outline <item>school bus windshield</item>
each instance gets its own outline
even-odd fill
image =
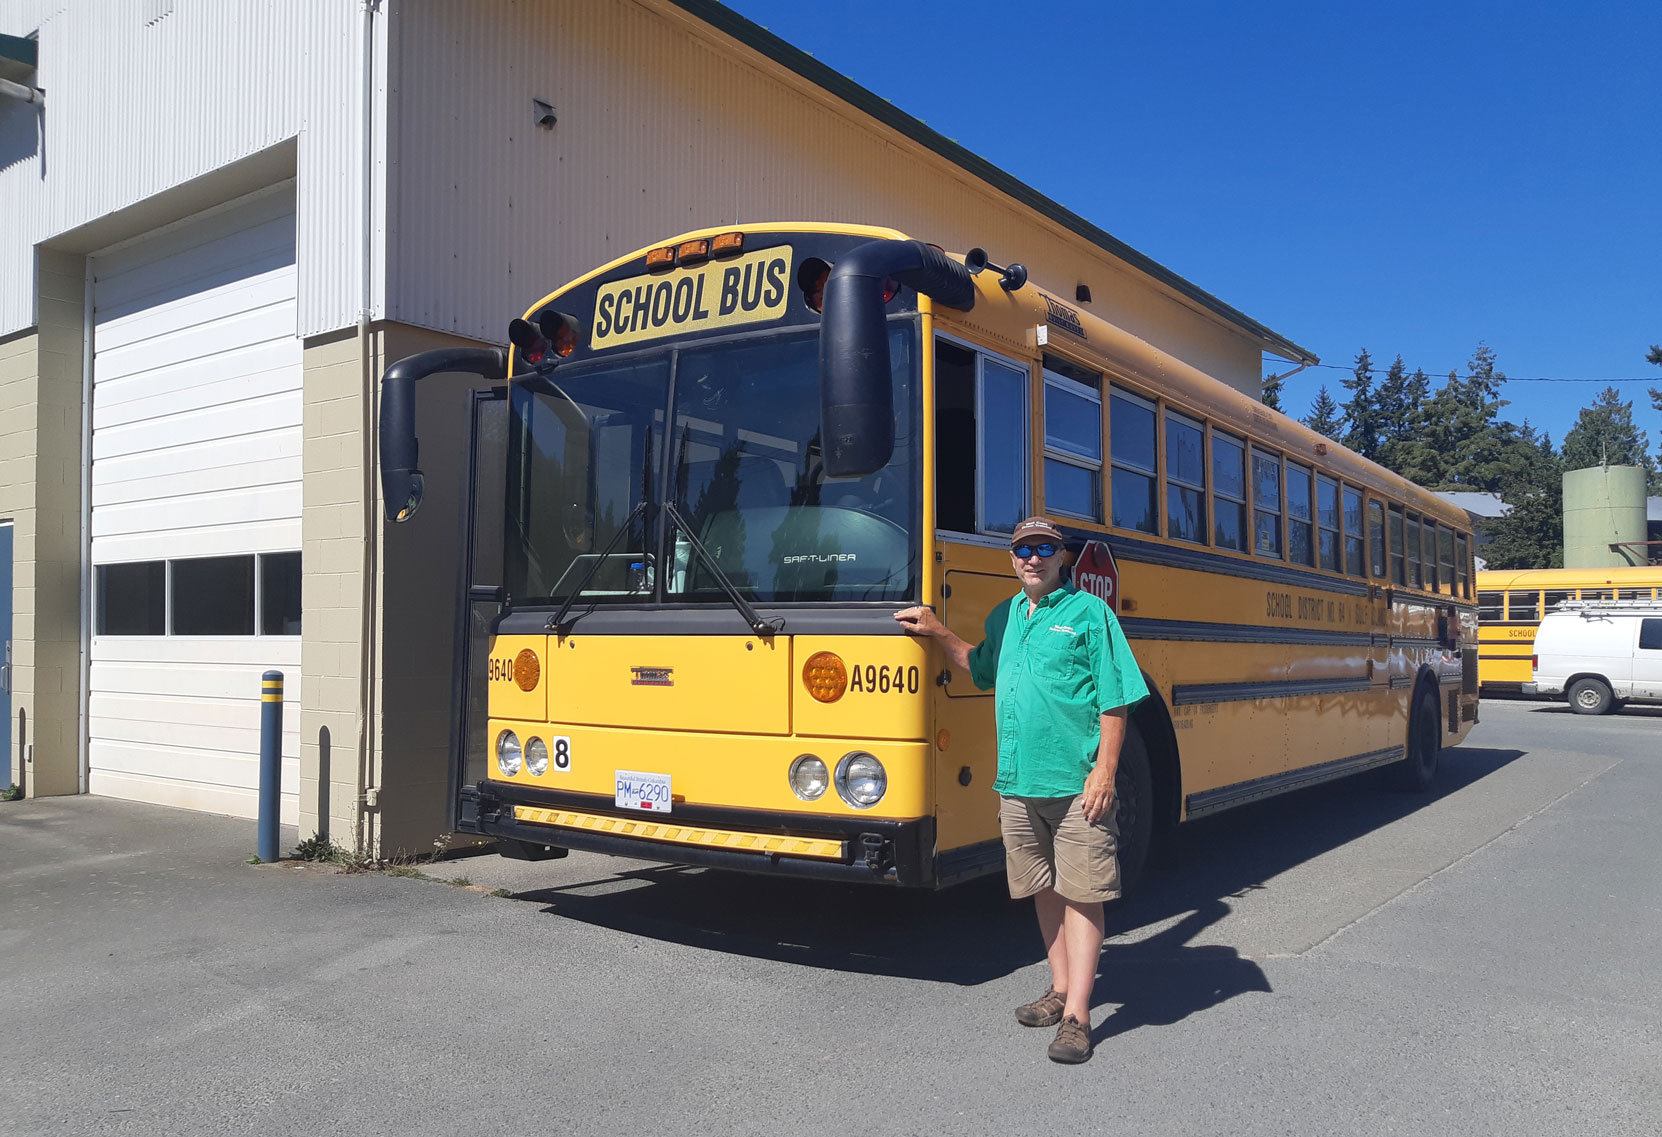
[[[729,603],[716,569],[747,599],[758,602],[916,601],[920,587],[917,351],[911,321],[895,321],[889,334],[897,440],[890,464],[866,478],[827,479],[820,465],[818,337],[813,331],[745,336],[599,361],[514,383],[510,396],[509,471],[506,499],[505,583],[516,607],[559,604],[578,588],[584,602],[642,604]],[[710,559],[697,556],[686,534],[660,508],[666,497]]]

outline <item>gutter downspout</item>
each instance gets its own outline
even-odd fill
[[[1278,375],[1273,374],[1265,378],[1261,382],[1260,392],[1268,388],[1270,384],[1277,382],[1283,382],[1307,368],[1311,364],[1307,363],[1302,363],[1291,371]]]
[[[16,99],[26,104],[44,107],[44,92],[38,89],[6,79],[0,77],[0,96]]]
[[[355,852],[366,859],[374,859],[377,836],[371,817],[379,802],[373,771],[377,650],[378,548],[378,511],[376,507],[376,423],[378,419],[376,371],[371,349],[371,325],[374,315],[373,265],[374,179],[373,131],[375,86],[374,61],[376,0],[362,0],[362,74],[360,264],[361,301],[357,328],[363,412],[361,428],[362,452],[363,539],[361,563],[360,630],[360,672]]]

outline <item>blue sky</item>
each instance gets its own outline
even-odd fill
[[[1344,371],[1310,368],[1288,383],[1283,406],[1301,416],[1324,381],[1335,396],[1358,350],[1368,348],[1381,372],[1395,353],[1436,377],[1464,367],[1480,339],[1496,351],[1500,368],[1513,377],[1647,379],[1617,384],[1657,453],[1662,423],[1645,390],[1662,386],[1662,370],[1644,362],[1650,344],[1662,342],[1662,1],[1326,3],[1056,0],[1039,6],[971,0],[728,0],[741,13]],[[1547,428],[1556,444],[1602,384],[1514,382],[1505,385],[1505,416]]]

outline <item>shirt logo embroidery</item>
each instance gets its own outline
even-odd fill
[[[1070,626],[1055,624],[1050,627],[1049,631],[1072,635],[1076,634],[1074,629]]]

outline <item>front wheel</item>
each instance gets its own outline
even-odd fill
[[[1601,715],[1609,713],[1615,709],[1615,702],[1611,688],[1601,680],[1594,678],[1583,678],[1572,684],[1568,692],[1568,700],[1573,710],[1578,714]]]
[[[1430,789],[1435,779],[1441,750],[1441,727],[1437,700],[1429,690],[1422,690],[1417,696],[1411,709],[1406,757],[1396,768],[1398,788],[1411,792],[1423,792]]]
[[[1117,803],[1118,861],[1122,892],[1129,894],[1144,875],[1153,842],[1156,806],[1151,768],[1146,746],[1135,724],[1128,723],[1115,775],[1115,795]]]

